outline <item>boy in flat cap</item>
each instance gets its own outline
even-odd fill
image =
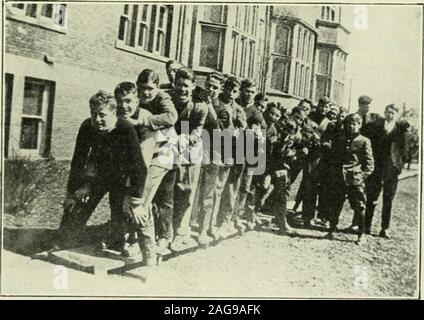
[[[351,114],[346,119],[345,129],[333,138],[332,153],[335,161],[332,174],[333,182],[330,192],[333,200],[331,203],[329,212],[330,228],[326,238],[333,239],[333,234],[336,230],[338,224],[341,211],[347,195],[351,206],[358,218],[358,237],[356,243],[359,244],[363,241],[363,237],[365,221],[365,206],[366,202],[365,191],[365,181],[374,169],[374,160],[371,147],[371,141],[360,134],[360,130],[362,123],[362,118],[357,114]]]

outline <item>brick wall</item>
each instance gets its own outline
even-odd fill
[[[55,81],[56,89],[53,119],[52,145],[51,150],[52,156],[59,158],[71,158],[77,130],[81,122],[89,116],[88,98],[100,89],[108,90],[112,93],[117,83],[124,80],[135,81],[138,74],[143,68],[152,68],[160,72],[161,80],[167,82],[164,63],[159,61],[115,48],[120,15],[123,9],[123,4],[110,5],[74,4],[68,4],[68,24],[67,33],[63,34],[26,23],[10,19],[6,20],[6,53],[10,56],[18,56],[17,62],[11,63],[6,62],[7,68],[6,72]],[[54,65],[50,66],[42,62],[45,54],[54,59]]]

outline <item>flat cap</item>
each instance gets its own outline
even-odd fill
[[[326,104],[330,103],[330,99],[326,96],[325,96],[321,98],[320,99],[318,103],[321,104]]]
[[[363,95],[358,98],[358,103],[361,104],[367,105],[371,103],[372,102],[372,98],[366,95]]]

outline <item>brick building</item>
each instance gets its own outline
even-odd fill
[[[264,86],[268,94],[275,99],[280,100],[286,107],[293,108],[302,98],[308,98],[316,102],[323,96],[328,96],[334,104],[342,106],[344,97],[344,83],[346,60],[348,53],[348,38],[349,32],[342,24],[342,8],[335,6],[272,6],[270,11],[268,43],[266,51],[267,73]]]
[[[333,88],[343,85],[342,72],[334,67],[336,61],[345,61],[347,52],[344,46],[339,44],[340,35],[346,31],[340,24],[340,14],[333,17],[338,21],[331,21],[332,14],[320,16],[322,7],[235,5],[171,5],[134,3],[129,4],[55,4],[15,3],[6,5],[5,33],[6,37],[4,70],[5,74],[5,155],[21,154],[36,157],[51,156],[58,159],[69,159],[72,155],[76,134],[80,123],[89,116],[88,99],[101,88],[112,93],[116,84],[122,81],[135,81],[138,74],[143,68],[151,68],[159,71],[162,82],[167,82],[165,63],[171,59],[180,61],[194,70],[199,84],[203,83],[206,74],[214,69],[243,78],[250,77],[258,82],[261,90],[291,107],[303,97],[315,98],[323,93],[327,94],[335,101],[341,97]],[[317,54],[322,51],[328,52],[329,59],[325,60],[325,54]],[[327,69],[319,67],[327,61]]]

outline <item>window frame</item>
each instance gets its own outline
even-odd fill
[[[38,26],[43,28],[61,33],[67,33],[68,28],[69,6],[64,3],[6,3],[7,18]],[[53,5],[52,17],[48,17],[41,15],[42,7],[47,5]],[[63,25],[56,23],[57,16],[59,15],[60,10],[62,9],[65,8],[64,15],[64,21]],[[27,15],[27,10],[30,5],[36,5],[35,16],[31,16]],[[23,5],[23,8],[19,8],[15,5]]]

